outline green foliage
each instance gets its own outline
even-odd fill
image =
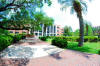
[[[10,45],[13,41],[13,38],[10,36],[0,35],[0,51],[4,49]]]
[[[79,36],[79,29],[77,29],[74,33],[73,35],[75,36]]]
[[[99,56],[100,54],[100,49],[98,52]]]
[[[91,43],[88,42],[84,43],[85,44],[81,47],[78,47],[78,42],[68,42],[68,47],[65,49],[69,49],[79,51],[83,52],[92,53],[98,54],[98,53],[100,49],[100,43],[95,42]]]
[[[19,34],[17,36],[16,34],[13,38],[13,42],[15,43],[22,39],[23,37],[23,35]]]
[[[84,38],[84,42],[98,42],[98,37],[92,36],[85,36]]]
[[[84,20],[84,32],[85,36],[93,36],[92,24],[88,21]]]
[[[66,26],[64,28],[64,34],[62,35],[67,36],[72,36],[72,28],[67,26]]]
[[[30,26],[26,23],[30,23],[30,21],[33,22],[35,22],[31,19],[34,19],[31,17],[34,17],[33,13],[34,15],[36,11],[37,12],[36,8],[40,8],[44,6],[44,4],[48,4],[49,7],[52,3],[51,4],[51,0],[10,0],[12,1],[8,0],[10,1],[6,0],[0,0],[0,20],[1,18],[0,24],[0,28],[7,29],[29,29]],[[34,23],[40,23],[40,21],[36,22]],[[39,26],[37,25],[34,27],[37,28],[36,26]],[[7,16],[9,13],[9,17]],[[12,10],[13,8],[13,12]]]
[[[48,37],[44,36],[43,37],[39,37],[40,40],[45,41],[46,41]]]
[[[52,41],[52,45],[54,45],[61,48],[66,48],[67,46],[67,40],[64,39],[60,37],[55,37]]]
[[[8,35],[9,33],[9,31],[8,30],[4,30],[0,28],[0,35],[4,34],[2,35]]]
[[[98,41],[100,41],[100,38],[98,38]]]
[[[100,41],[100,38],[99,38],[95,36],[84,36],[84,42],[96,42]],[[68,41],[77,42],[79,41],[79,36],[62,36],[58,38],[62,38]],[[57,37],[55,36],[48,36],[49,39],[53,39]]]
[[[19,34],[17,35],[0,35],[0,51],[1,51],[13,43],[15,43],[19,41],[20,40],[25,38],[25,35],[23,34]]]

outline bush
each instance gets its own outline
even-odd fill
[[[66,42],[68,41],[60,37],[57,37],[52,40],[52,45],[54,45],[58,47],[63,48],[67,47],[68,42]]]
[[[14,43],[17,42],[22,39],[25,35],[21,34],[17,34],[19,35],[0,35],[0,51],[1,51],[10,45],[12,44],[10,43]]]
[[[98,38],[98,41],[100,41],[100,38]]]
[[[40,40],[45,41],[46,41],[48,37],[44,36],[45,37],[39,37]]]
[[[8,32],[10,31],[6,30],[0,28],[0,35],[8,35],[10,33]]]
[[[13,42],[15,43],[22,39],[23,36],[19,34],[17,36],[16,34],[13,38]]]
[[[13,38],[10,36],[0,35],[0,51],[1,51],[10,45],[11,45],[12,41],[13,43]]]
[[[98,52],[99,56],[100,54],[100,49]]]
[[[98,38],[94,36],[88,36],[88,41],[91,42],[98,42]]]

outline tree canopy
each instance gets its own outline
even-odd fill
[[[0,0],[0,21],[1,21],[6,18],[8,18],[9,14],[10,16],[12,12],[16,12],[21,10],[25,10],[30,11],[28,12],[32,14],[34,11],[35,13],[36,8],[40,8],[45,4],[43,3],[47,3],[49,7],[51,5],[51,1],[49,0]]]
[[[72,36],[72,28],[68,26],[65,26],[64,29],[64,36]]]

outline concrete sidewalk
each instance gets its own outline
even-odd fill
[[[91,54],[79,52],[78,51],[68,50],[68,49],[66,50],[53,46],[48,43],[38,40],[37,39],[37,42],[35,38],[33,42],[32,40],[33,39],[29,40],[29,42],[20,42],[12,45],[7,48],[2,52],[0,54],[1,55],[0,60],[0,66],[100,66],[100,55],[95,54]]]
[[[55,46],[49,45],[37,45],[31,46],[33,45],[28,45],[22,46],[24,45],[20,45],[14,46],[16,45],[12,45],[7,48],[2,52],[1,51],[0,57],[5,58],[31,58],[29,59],[34,58],[35,58],[47,56],[49,55],[58,53],[64,50],[64,49],[59,48]]]

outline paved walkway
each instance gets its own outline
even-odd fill
[[[66,49],[68,50],[61,49],[57,47],[53,46],[48,43],[41,41],[37,39],[31,39],[27,38],[29,39],[22,40],[19,42],[10,46],[7,48],[2,52],[0,54],[1,58],[0,56],[0,66],[100,66],[100,56],[95,54],[89,54],[75,51],[71,50]]]

